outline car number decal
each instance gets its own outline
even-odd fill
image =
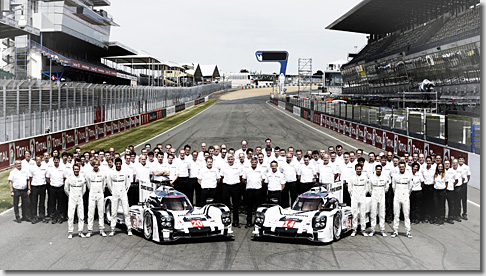
[[[203,225],[202,221],[200,220],[191,220],[191,223],[193,227],[202,227]]]
[[[283,224],[283,227],[289,228],[293,228],[295,225],[296,221],[292,220],[285,220]]]

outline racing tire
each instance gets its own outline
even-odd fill
[[[109,226],[111,223],[111,218],[112,220],[111,214],[112,201],[108,199],[105,203],[105,220]]]
[[[148,213],[150,212],[145,212],[143,218],[143,232],[145,239],[150,240],[152,240],[153,234],[153,229],[154,229],[153,225],[153,221],[152,214]]]
[[[342,228],[341,215],[338,213],[337,212],[333,219],[333,238],[335,242],[341,238]]]

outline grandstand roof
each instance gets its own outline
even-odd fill
[[[479,3],[479,0],[409,0],[405,1],[401,0],[364,0],[348,12],[332,23],[325,29],[345,31],[369,34],[382,34],[389,33],[418,24],[424,23],[458,7],[473,5]]]
[[[143,51],[136,55],[125,55],[119,56],[103,57],[104,59],[109,60],[118,64],[122,65],[136,69],[151,69],[155,68],[154,66],[164,65],[170,67],[183,68],[178,64],[173,62],[167,61],[162,61],[155,57]]]
[[[111,56],[119,56],[132,55],[136,55],[137,53],[137,51],[119,42],[115,41],[108,43],[108,52],[107,54]]]

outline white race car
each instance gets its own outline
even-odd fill
[[[342,194],[342,186],[341,182],[336,182],[332,188],[321,186],[312,188],[311,190],[298,196],[292,207],[286,208],[273,204],[265,204],[257,209],[253,234],[253,239],[257,239],[265,236],[285,238],[307,239],[311,241],[327,243],[340,239],[342,233],[352,230],[352,217],[351,207],[338,202]],[[366,204],[367,213],[366,218],[367,222],[369,221],[370,199],[368,196]]]
[[[153,192],[149,194],[145,201],[141,204],[131,206],[129,210],[131,224],[133,230],[141,232],[147,240],[152,240],[158,242],[165,242],[174,241],[183,238],[197,238],[221,236],[232,239],[234,237],[232,228],[229,208],[223,204],[208,204],[202,207],[194,207],[183,193],[178,192],[171,187],[165,186],[161,186]],[[111,197],[105,199],[105,214],[108,221],[111,217]],[[124,224],[124,217],[121,205],[118,210],[117,219],[117,223]]]

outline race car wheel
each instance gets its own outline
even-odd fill
[[[111,200],[107,200],[105,203],[105,219],[107,223],[107,224],[111,224],[112,215],[111,210],[112,204]]]
[[[143,230],[144,236],[147,240],[151,240],[153,236],[153,221],[152,216],[149,212],[145,212],[143,219]]]
[[[341,236],[342,231],[342,227],[341,216],[338,212],[334,217],[333,222],[333,237],[335,241],[339,240]]]

